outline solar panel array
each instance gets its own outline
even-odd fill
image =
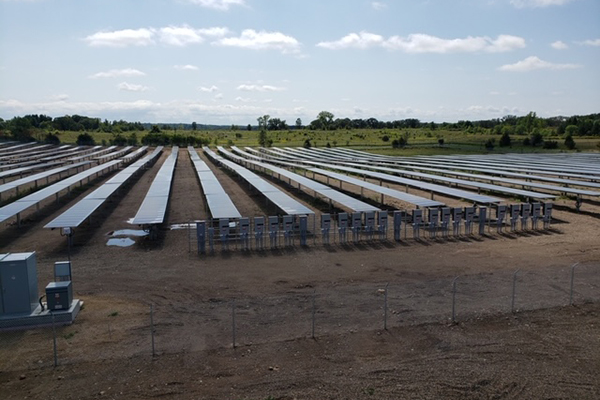
[[[404,185],[413,187],[433,193],[437,193],[451,197],[462,199],[481,204],[501,203],[501,199],[494,197],[475,193],[464,190],[449,187],[417,180],[405,178],[380,172],[330,163],[320,162],[308,160],[302,160],[305,164],[323,167],[324,168],[342,171],[362,176],[378,179],[385,181],[397,183]],[[350,163],[349,165],[354,165],[365,168],[372,168],[358,164],[354,164]]]
[[[303,168],[314,173],[325,176],[366,189],[382,194],[413,205],[418,208],[435,207],[445,206],[445,204],[440,202],[413,195],[393,189],[374,184],[346,175],[323,169],[304,166],[290,162],[282,161],[285,157],[262,158],[267,155],[251,148],[245,148],[249,151],[258,155],[259,159],[269,162],[285,165],[294,168]],[[241,152],[244,154],[249,155],[247,152]],[[233,145],[231,149],[237,149]]]
[[[301,215],[314,214],[313,211],[263,179],[254,173],[242,166],[231,161],[225,159],[212,151],[204,145],[203,150],[209,157],[225,166],[236,173],[253,187],[264,195],[270,201],[286,214],[291,215]]]
[[[225,218],[241,218],[241,215],[237,209],[229,196],[225,191],[210,168],[199,156],[195,149],[189,145],[188,151],[201,186],[210,212],[212,217],[216,219]]]
[[[3,194],[13,189],[16,189],[18,194],[19,187],[34,183],[40,180],[48,178],[54,175],[60,174],[71,169],[77,169],[91,163],[88,161],[84,161],[76,164],[71,164],[32,175],[19,179],[11,181],[7,183],[0,185],[0,200]]]
[[[139,225],[157,225],[163,223],[167,208],[172,182],[172,180],[176,164],[179,148],[174,146],[169,156],[165,161],[158,172],[134,218],[129,223]]]
[[[102,175],[120,164],[122,160],[114,160],[107,163],[96,166],[53,184],[40,190],[6,205],[0,208],[0,223],[16,215],[18,219],[20,213],[35,205],[39,205],[39,203],[53,195],[57,195],[63,190],[70,190],[70,187],[94,175]]]
[[[155,148],[154,152],[128,166],[66,211],[43,227],[46,228],[76,228],[88,218],[113,194],[125,183],[140,170],[152,162],[162,153],[163,146]]]
[[[218,151],[237,162],[245,162],[270,170],[279,175],[287,178],[322,196],[330,201],[335,202],[343,208],[356,212],[379,211],[378,208],[340,192],[328,186],[287,170],[273,165],[257,161],[245,160],[229,152],[222,147],[218,146]],[[236,148],[237,151],[242,151]]]

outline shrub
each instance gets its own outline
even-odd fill
[[[553,141],[547,140],[549,141],[544,141],[543,145],[543,149],[557,149],[558,147],[558,143],[557,141]]]
[[[95,141],[93,137],[89,134],[87,133],[83,133],[79,135],[78,135],[76,143],[81,146],[90,146],[95,145]]]

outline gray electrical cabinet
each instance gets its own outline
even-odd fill
[[[63,281],[59,282],[52,282],[47,285],[45,289],[48,309],[52,311],[66,311],[70,309],[73,298],[72,289],[72,285],[71,281]]]
[[[35,310],[38,304],[38,294],[37,271],[36,256],[34,251],[29,253],[12,253],[4,255],[0,260],[0,315],[20,314],[29,313]]]

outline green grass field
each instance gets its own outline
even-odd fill
[[[409,156],[416,155],[527,152],[553,152],[568,151],[564,144],[564,138],[557,136],[545,136],[544,140],[558,141],[558,149],[546,150],[541,147],[523,146],[522,142],[527,136],[511,135],[512,147],[499,147],[498,142],[501,136],[487,133],[468,133],[459,131],[422,129],[365,129],[326,131],[301,130],[269,131],[268,136],[273,142],[273,147],[296,147],[303,146],[306,140],[310,140],[311,147],[324,147],[328,144],[332,147],[347,147],[374,152],[379,154]],[[189,130],[170,130],[163,133],[210,139],[210,146],[258,146],[258,131],[236,130],[193,131]],[[600,137],[574,137],[578,151],[600,151]],[[97,144],[109,144],[114,134],[103,132],[90,132]],[[80,132],[65,131],[58,134],[62,143],[75,143]],[[403,137],[407,139],[408,145],[404,148],[392,149],[392,141]],[[485,148],[485,144],[488,139],[494,139],[496,144],[492,151]],[[138,143],[149,132],[136,132]],[[438,139],[444,139],[444,144],[440,146]],[[123,136],[128,137],[131,133],[125,132]],[[386,135],[388,140],[384,141]]]

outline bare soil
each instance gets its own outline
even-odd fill
[[[580,213],[575,212],[573,200],[557,200],[552,230],[456,238],[366,242],[343,245],[296,247],[246,252],[239,250],[199,256],[190,241],[188,229],[170,230],[169,226],[208,217],[201,190],[185,149],[180,151],[167,218],[157,240],[138,239],[135,245],[123,248],[106,246],[110,232],[134,228],[126,222],[134,216],[168,151],[157,163],[124,188],[87,223],[77,229],[72,253],[74,294],[86,304],[73,325],[56,329],[59,367],[53,368],[52,329],[0,333],[0,399],[180,398],[185,399],[300,399],[413,398],[418,399],[461,398],[486,399],[539,398],[600,399],[600,204],[586,200]],[[52,264],[68,257],[65,237],[42,227],[104,181],[107,175],[25,217],[21,227],[5,223],[0,229],[0,252],[37,251],[39,290],[52,280]],[[207,161],[244,216],[271,215],[275,212],[243,183]],[[277,183],[319,213],[329,211],[281,183]],[[452,280],[457,276],[457,323],[451,323]],[[574,306],[570,306],[570,265],[581,263],[576,269]],[[515,313],[510,313],[513,272],[518,270]],[[387,329],[383,329],[385,285],[389,288]],[[152,356],[150,304],[153,308],[155,356]],[[232,346],[232,309],[236,312],[236,348]],[[459,201],[436,196],[436,200],[455,205]],[[315,312],[315,339],[311,331],[313,304]],[[344,186],[349,193],[358,189]]]

